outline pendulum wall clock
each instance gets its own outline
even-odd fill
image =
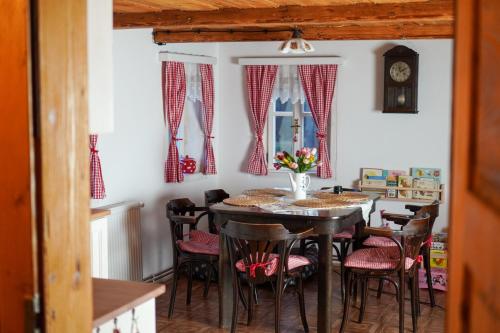
[[[418,77],[418,53],[405,46],[399,45],[384,53],[385,66],[384,64],[384,113],[418,113],[417,107]]]

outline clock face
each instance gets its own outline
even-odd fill
[[[398,61],[391,65],[389,72],[390,76],[394,81],[398,82],[402,82],[406,81],[409,77],[411,73],[411,70],[408,64],[402,61]]]

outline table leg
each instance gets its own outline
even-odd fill
[[[318,302],[317,321],[318,333],[331,333],[332,302],[332,281],[333,277],[331,264],[332,260],[332,235],[329,234],[325,235],[319,235],[318,281]]]
[[[219,273],[218,287],[219,293],[219,328],[229,328],[231,325],[233,303],[232,290],[232,280],[229,253],[224,235],[221,233],[219,238],[220,240]],[[223,225],[222,217],[216,216],[218,225]]]

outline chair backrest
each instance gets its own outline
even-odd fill
[[[233,270],[233,274],[236,275],[236,261],[242,259],[245,266],[247,277],[251,283],[261,283],[269,280],[265,273],[265,269],[272,263],[278,265],[277,272],[282,272],[284,269],[284,263],[288,256],[288,251],[293,243],[287,246],[287,240],[296,240],[297,236],[289,231],[280,224],[258,224],[229,221],[222,228],[222,232],[225,236],[230,255],[231,265]],[[275,249],[279,256],[279,260],[273,259],[273,254]]]
[[[342,191],[349,192],[361,192],[361,190],[360,189],[346,188],[345,189],[343,186]],[[321,187],[320,190],[333,190],[333,187]]]
[[[439,215],[439,206],[440,204],[438,200],[434,200],[431,204],[423,206],[417,211],[415,212],[415,216],[416,218],[421,217],[428,213],[429,217],[429,228],[424,240],[428,239],[431,236],[434,223],[436,219]]]
[[[215,190],[211,190],[205,191],[205,207],[209,207],[214,204],[222,202],[225,199],[230,197],[230,195],[222,189],[213,189]],[[220,230],[219,229],[215,224],[214,218],[214,214],[211,212],[209,212],[208,217],[208,221],[209,231],[210,233],[219,234]]]
[[[429,231],[429,227],[430,215],[426,213],[422,215],[411,220],[402,228],[403,234],[402,241],[402,245],[404,248],[405,256],[414,259],[416,259],[419,253],[421,245]]]
[[[183,230],[182,225],[179,225],[171,221],[171,216],[186,216],[184,215],[195,216],[195,211],[194,209],[196,206],[190,199],[186,198],[182,198],[178,199],[174,199],[169,201],[166,206],[166,215],[169,220],[171,229],[171,236],[174,247],[177,240],[183,240]],[[190,225],[190,230],[196,229],[196,225]]]

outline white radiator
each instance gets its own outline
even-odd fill
[[[111,279],[141,281],[143,277],[142,250],[141,241],[141,215],[140,210],[144,205],[144,203],[128,201],[105,206],[98,208],[110,210],[111,214],[107,218],[108,278]]]

